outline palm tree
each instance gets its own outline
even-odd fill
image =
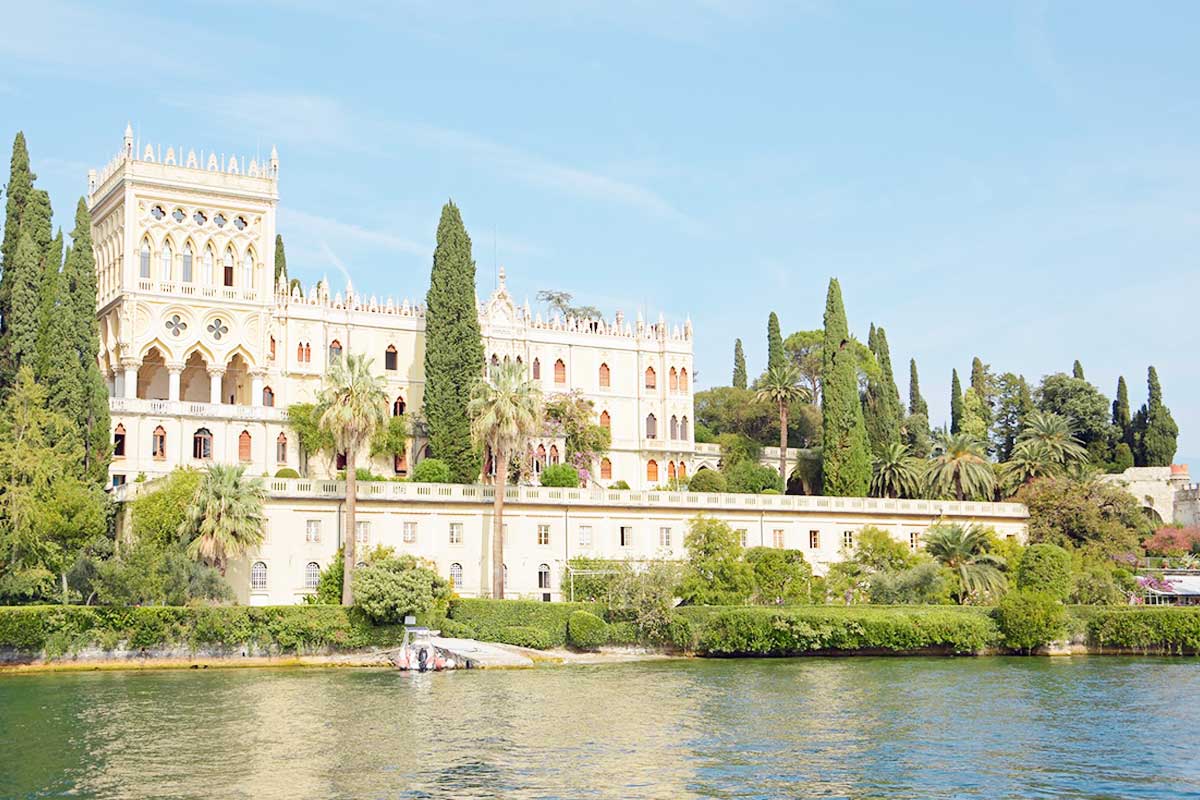
[[[342,540],[343,550],[343,578],[342,603],[346,606],[353,605],[352,577],[356,559],[355,555],[357,458],[368,449],[374,435],[386,422],[388,396],[383,378],[371,373],[372,360],[360,354],[349,354],[333,359],[325,376],[325,384],[318,397],[319,426],[333,436],[337,452],[344,453],[346,469],[346,521]]]
[[[908,447],[898,442],[894,442],[885,446],[878,456],[874,459],[873,474],[870,486],[871,496],[895,498],[914,497],[920,493],[921,482],[924,465],[922,460],[911,456]]]
[[[999,467],[1006,493],[1010,495],[1023,485],[1043,477],[1052,477],[1062,473],[1062,465],[1055,457],[1050,447],[1043,441],[1031,439],[1014,448],[1010,459]]]
[[[494,472],[494,502],[492,548],[492,597],[502,599],[504,595],[503,566],[503,513],[509,461],[513,454],[523,452],[529,439],[541,429],[543,420],[542,396],[539,387],[527,377],[524,365],[519,362],[506,362],[491,366],[489,375],[479,380],[473,388],[468,406],[472,438],[475,444],[490,454],[488,461]]]
[[[956,500],[962,501],[970,497],[992,497],[995,489],[995,476],[992,464],[987,460],[983,443],[968,434],[949,434],[941,432],[934,447],[927,473],[927,484],[935,496],[944,496],[952,493]]]
[[[769,369],[756,387],[756,399],[760,402],[771,402],[777,404],[780,423],[780,435],[779,472],[785,483],[788,477],[786,466],[787,460],[787,437],[788,409],[791,402],[811,400],[811,394],[808,389],[800,384],[801,376],[798,368],[793,363],[786,363]]]
[[[260,545],[263,540],[263,506],[266,494],[263,481],[259,478],[245,476],[244,467],[214,464],[207,470],[185,512],[185,518],[179,529],[179,535],[188,545],[188,555],[195,560],[215,566],[223,576],[229,561]]]
[[[942,565],[957,572],[961,586],[957,600],[961,604],[970,597],[982,598],[1003,591],[1007,584],[1003,571],[1005,563],[1002,559],[988,552],[988,532],[979,525],[964,526],[956,523],[935,525],[925,534],[925,550]]]
[[[1023,447],[1042,446],[1044,450],[1054,461],[1063,466],[1088,460],[1088,453],[1079,440],[1073,436],[1068,420],[1061,415],[1045,412],[1032,412],[1026,418],[1014,449],[1014,454]]]

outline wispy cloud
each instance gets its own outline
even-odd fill
[[[381,247],[387,250],[422,256],[430,254],[432,250],[432,243],[419,243],[387,231],[368,228],[354,223],[350,223],[281,206],[279,210],[279,218],[281,225],[303,232],[304,236],[311,238],[335,238]]]

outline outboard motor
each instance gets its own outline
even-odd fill
[[[428,651],[426,647],[421,647],[418,652],[418,670],[422,673],[428,671]]]

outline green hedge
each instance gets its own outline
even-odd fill
[[[1200,607],[1115,607],[1096,611],[1088,621],[1088,639],[1091,644],[1104,647],[1117,648],[1149,653],[1200,654]]]
[[[568,641],[574,647],[585,650],[594,650],[607,642],[608,636],[607,624],[598,616],[586,611],[574,611],[568,617]]]
[[[1000,637],[995,623],[986,613],[932,608],[907,609],[858,607],[841,609],[807,607],[790,609],[754,608],[727,609],[705,616],[696,628],[696,644],[701,652],[720,656],[749,655],[786,656],[817,652],[883,651],[910,652],[933,650],[961,653],[973,653],[996,645]]]
[[[336,606],[224,607],[127,607],[29,606],[21,607],[0,607],[0,648],[11,648],[29,654],[43,653],[52,658],[87,647],[141,649],[175,647],[229,649],[252,646],[282,653],[311,651],[329,648],[346,650],[399,644],[403,634],[402,626],[374,626],[359,613]]]
[[[573,603],[561,602],[551,603],[535,601],[476,599],[459,598],[451,601],[448,616],[456,622],[464,624],[474,631],[476,638],[486,641],[508,642],[503,637],[505,628],[518,627],[536,628],[544,633],[548,648],[566,646],[569,615],[575,611],[586,611],[598,616],[604,616],[604,605],[596,603]]]

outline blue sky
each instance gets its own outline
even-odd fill
[[[763,368],[767,313],[776,309],[786,331],[819,327],[828,278],[840,278],[852,327],[863,338],[871,320],[886,327],[899,370],[915,355],[935,423],[946,417],[951,367],[968,372],[972,356],[1035,380],[1081,359],[1088,377],[1111,397],[1119,374],[1126,374],[1135,406],[1144,400],[1146,365],[1156,364],[1181,431],[1181,456],[1200,455],[1200,375],[1191,342],[1200,283],[1199,5],[1187,3],[976,3],[692,2],[464,3],[286,2],[108,5],[41,0],[4,8],[0,32],[0,136],[26,130],[41,185],[51,190],[60,224],[85,186],[85,171],[115,154],[127,120],[143,140],[251,156],[277,145],[281,156],[281,223],[292,273],[309,282],[347,270],[359,290],[419,299],[425,292],[437,215],[447,197],[457,201],[474,240],[481,294],[491,290],[498,260],[518,298],[556,287],[605,310],[694,319],[699,386],[728,383],[734,337],[743,337],[752,373]]]

